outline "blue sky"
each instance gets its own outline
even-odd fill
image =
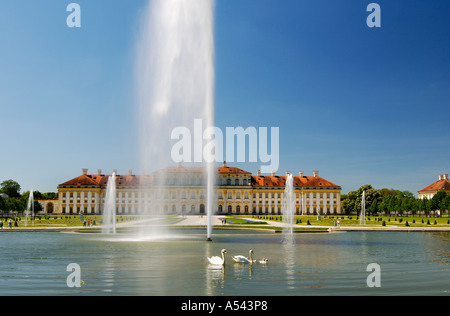
[[[216,86],[215,91],[215,125],[225,130],[226,126],[280,127],[280,175],[289,170],[295,174],[302,169],[306,176],[319,169],[319,175],[342,186],[344,193],[369,183],[378,188],[388,187],[415,192],[436,180],[440,173],[450,173],[450,133],[447,122],[450,112],[450,3],[446,1],[377,1],[381,8],[381,28],[369,28],[366,24],[368,1],[354,0],[339,1],[331,0],[216,0],[215,33]],[[138,29],[138,18],[146,0],[80,0],[82,28],[68,29],[66,7],[71,1],[51,0],[0,1],[0,130],[1,136],[0,181],[12,178],[21,184],[23,190],[56,191],[57,185],[80,174],[83,167],[94,173],[98,168],[109,174],[114,169],[125,174],[130,168],[138,172],[137,133],[134,102],[133,59]],[[260,164],[241,163],[235,165],[255,173]]]

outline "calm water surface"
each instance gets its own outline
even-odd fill
[[[225,295],[408,295],[450,295],[450,233],[415,233],[363,232],[320,234],[296,234],[292,242],[286,242],[281,234],[220,231],[214,231],[213,242],[205,242],[205,232],[197,230],[177,231],[172,238],[141,240],[122,234],[108,236],[97,234],[37,233],[0,233],[0,295],[210,295],[214,296]],[[85,283],[79,288],[68,288],[66,280],[70,273],[65,270],[70,263],[77,263],[81,268],[81,278]],[[378,263],[381,268],[381,288],[368,288],[366,281],[370,273],[365,270],[370,263]],[[248,255],[249,248],[254,250],[254,259],[269,258],[268,264],[243,265],[232,262],[231,255]],[[222,267],[210,265],[206,257],[220,254],[222,247],[227,249],[226,265]]]

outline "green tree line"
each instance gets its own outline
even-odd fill
[[[5,212],[15,212],[20,213],[25,211],[27,207],[30,191],[23,192],[22,195],[20,192],[21,188],[20,184],[13,180],[9,179],[4,181],[0,185],[0,193],[6,194],[7,198],[0,197],[0,211]],[[36,213],[42,210],[42,205],[36,200],[40,199],[57,198],[57,193],[52,192],[42,193],[38,191],[33,191],[34,203],[34,212]]]
[[[441,211],[442,214],[450,209],[450,195],[443,191],[439,191],[432,199],[416,199],[414,195],[409,191],[403,191],[384,188],[380,190],[374,188],[369,184],[361,186],[357,191],[351,191],[346,195],[341,195],[342,207],[345,213],[357,213],[361,212],[362,195],[365,190],[365,199],[366,212],[369,214],[381,214],[379,213],[389,214],[393,213],[400,214],[423,214],[430,215],[432,212]]]

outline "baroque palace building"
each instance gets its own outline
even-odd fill
[[[175,167],[169,167],[151,174],[134,175],[131,170],[125,175],[116,175],[116,210],[118,215],[135,214],[147,214],[150,208],[153,214],[178,214],[185,215],[206,213],[206,182],[205,167],[188,167],[179,165]],[[217,206],[215,213],[219,214],[252,215],[277,215],[282,213],[285,184],[288,172],[284,176],[272,175],[261,175],[259,171],[256,175],[236,167],[228,167],[224,161],[222,167],[217,167],[217,180],[216,187]],[[55,209],[60,214],[102,214],[108,180],[111,175],[104,175],[100,169],[97,174],[88,174],[88,169],[82,169],[82,175],[63,183],[58,186],[58,205]],[[296,215],[310,215],[314,214],[329,215],[341,213],[341,204],[340,199],[341,187],[319,176],[316,170],[312,176],[305,176],[301,170],[298,175],[294,177],[294,188],[296,200]]]

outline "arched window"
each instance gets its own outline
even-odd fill
[[[245,205],[245,209],[244,209],[246,214],[248,214],[248,211],[249,209],[247,205]]]
[[[230,205],[228,205],[228,214],[231,214],[232,212],[232,206]]]
[[[236,208],[236,213],[238,213],[239,215],[240,211],[240,207],[239,204]]]
[[[204,204],[200,204],[200,213],[203,214],[205,213],[205,205]]]
[[[227,185],[231,185],[231,179],[227,179]]]
[[[235,179],[235,185],[238,186],[239,184],[239,179]]]
[[[51,202],[49,202],[46,206],[46,212],[49,213],[53,213],[54,208],[54,204]]]
[[[223,209],[221,204],[220,206],[219,204],[218,209],[218,213],[222,213],[222,209]]]
[[[244,179],[243,181],[243,185],[246,186],[247,186],[247,179]]]

